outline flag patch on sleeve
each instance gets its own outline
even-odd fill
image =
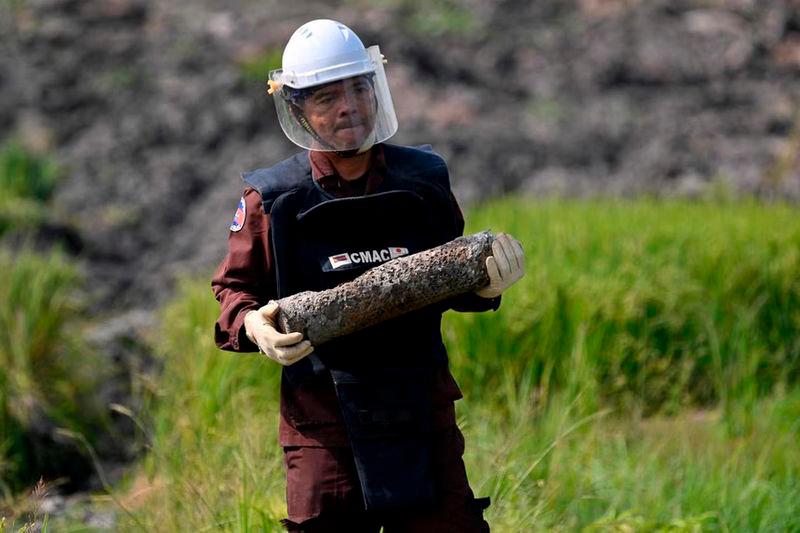
[[[244,197],[241,198],[236,211],[234,215],[230,230],[234,232],[241,230],[244,224],[246,216],[246,210]]]

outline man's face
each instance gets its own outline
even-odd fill
[[[320,137],[336,149],[346,150],[360,147],[371,133],[375,124],[376,103],[372,85],[366,77],[361,76],[338,81],[322,86],[303,101],[302,108],[311,126]]]

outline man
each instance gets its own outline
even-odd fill
[[[464,311],[498,309],[500,293],[523,275],[523,253],[519,242],[500,233],[487,260],[490,285],[477,291],[314,347],[297,332],[281,333],[274,326],[279,306],[271,300],[306,290],[323,290],[350,280],[392,255],[414,253],[446,242],[463,233],[464,221],[450,189],[445,161],[429,150],[383,144],[398,128],[378,46],[367,49],[349,28],[333,20],[314,20],[300,27],[290,38],[283,55],[282,68],[271,73],[269,83],[281,126],[288,138],[307,150],[274,166],[243,174],[247,186],[230,230],[228,253],[211,282],[222,311],[214,332],[219,348],[235,351],[259,351],[284,366],[281,387],[280,443],[286,453],[288,518],[282,522],[289,531],[459,531],[489,531],[481,514],[489,499],[474,499],[462,462],[463,438],[456,425],[453,403],[462,395],[449,371],[440,331],[441,314],[448,308]],[[371,257],[373,262],[350,260],[355,257]],[[357,255],[360,251],[393,252]]]

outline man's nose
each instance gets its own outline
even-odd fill
[[[356,99],[350,95],[346,94],[337,99],[337,116],[346,116],[353,113],[357,111]]]

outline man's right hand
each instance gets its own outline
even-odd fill
[[[279,332],[275,327],[275,323],[279,307],[278,303],[271,300],[268,304],[257,310],[249,311],[246,315],[244,321],[245,332],[248,338],[259,347],[259,350],[273,360],[285,366],[292,364],[312,353],[313,347],[308,339],[304,341],[302,333],[296,332],[285,334]]]

